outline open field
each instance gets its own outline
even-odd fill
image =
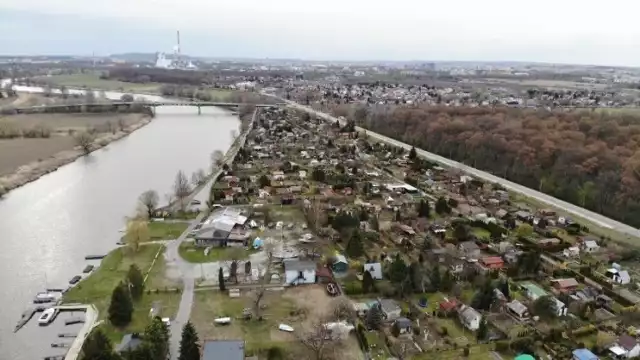
[[[603,90],[609,87],[607,84],[594,84],[590,83],[561,80],[532,79],[504,79],[488,78],[485,80],[489,83],[498,84],[496,83],[511,84],[534,87],[553,88],[587,89],[592,90]]]
[[[39,161],[61,151],[73,149],[75,145],[74,139],[70,137],[53,137],[46,139],[22,139],[0,140],[0,176],[10,173],[22,165],[35,161]]]
[[[118,283],[126,278],[127,271],[132,264],[136,264],[144,274],[149,268],[158,251],[162,248],[161,244],[141,246],[137,253],[130,253],[127,248],[118,248],[109,253],[103,260],[99,268],[64,295],[64,302],[69,303],[79,302],[94,304],[98,310],[100,319],[105,321],[112,291]],[[111,340],[117,343],[124,334],[131,332],[141,332],[150,321],[149,312],[151,305],[154,301],[160,301],[162,305],[161,317],[174,317],[180,300],[180,293],[158,293],[151,291],[144,294],[141,300],[136,304],[131,324],[123,329],[114,328],[106,321],[101,325]],[[157,287],[164,274],[163,265],[163,256],[159,256],[146,284],[147,289]]]
[[[8,174],[23,165],[46,159],[62,151],[73,150],[76,145],[74,138],[68,133],[74,131],[81,131],[87,129],[94,129],[100,133],[106,133],[120,122],[128,126],[138,123],[143,117],[138,114],[120,114],[116,116],[103,114],[32,114],[28,115],[16,115],[0,119],[4,126],[10,126],[19,131],[23,131],[43,126],[49,129],[52,135],[48,138],[24,138],[0,139],[0,175]]]
[[[54,85],[59,86],[97,89],[127,92],[157,92],[160,85],[155,83],[145,84],[140,84],[130,83],[112,80],[100,79],[98,74],[74,74],[70,75],[58,75],[42,78]]]
[[[243,260],[248,259],[252,252],[239,248],[228,247],[222,248],[211,248],[207,255],[204,254],[204,248],[195,246],[192,242],[182,242],[179,247],[179,253],[182,258],[188,262],[193,263],[203,263],[214,262],[222,260],[230,260],[234,257],[238,260]]]
[[[157,221],[153,222],[150,222],[148,226],[150,238],[151,241],[160,240],[172,240],[177,238],[187,229],[189,224],[185,222],[168,222]]]
[[[201,340],[220,339],[244,339],[246,343],[246,351],[247,355],[262,353],[273,347],[280,347],[289,357],[297,354],[308,353],[299,343],[295,335],[300,333],[302,328],[308,328],[315,318],[330,307],[331,301],[322,287],[306,287],[297,289],[287,289],[284,293],[273,291],[267,291],[262,304],[266,305],[263,311],[263,321],[241,319],[243,308],[253,308],[254,293],[250,292],[243,292],[239,298],[230,298],[226,294],[218,292],[196,292],[191,318],[197,330]],[[360,359],[361,353],[354,336],[350,336],[346,341],[340,358],[345,360]],[[228,325],[216,325],[213,320],[220,317],[232,317],[232,322]],[[296,330],[293,334],[280,331],[277,326],[282,323],[292,326]]]

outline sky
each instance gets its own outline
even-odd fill
[[[640,27],[636,26],[640,0],[616,0],[605,3],[592,0],[538,0],[534,2],[499,0],[464,0],[444,1],[422,0],[318,0],[99,0],[0,0],[0,55],[34,55],[38,54],[77,55],[105,55],[127,52],[171,52],[175,43],[175,31],[180,29],[183,53],[196,56],[270,58],[292,58],[318,60],[385,60],[518,61],[633,66],[640,66]]]

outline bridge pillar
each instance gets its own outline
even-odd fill
[[[198,110],[198,115],[201,115],[201,106],[199,105],[197,106]]]

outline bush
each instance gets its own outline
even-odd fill
[[[20,130],[15,123],[15,122],[7,120],[2,120],[4,121],[0,121],[0,138],[5,139],[10,139],[20,137],[22,134]]]
[[[41,124],[40,124],[28,129],[23,131],[22,133],[23,137],[28,138],[49,138],[51,135],[51,130],[48,126]]]
[[[361,285],[359,281],[350,281],[352,282],[345,283],[343,287],[343,289],[346,295],[359,295],[363,294],[363,290]]]
[[[267,355],[267,359],[270,360],[280,360],[284,359],[284,352],[280,347],[276,346],[273,346],[268,349]]]

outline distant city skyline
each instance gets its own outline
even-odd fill
[[[253,58],[280,58],[309,60],[470,61],[510,61],[623,66],[640,66],[640,28],[635,27],[635,15],[640,5],[632,1],[619,0],[614,7],[580,6],[579,2],[542,0],[522,10],[506,0],[488,0],[483,2],[460,0],[454,3],[432,3],[415,0],[398,0],[390,6],[357,0],[348,1],[326,0],[320,6],[289,0],[225,2],[221,3],[199,0],[184,0],[180,2],[165,0],[107,0],[98,3],[79,0],[0,0],[0,54],[5,55],[105,55],[133,52],[171,52],[175,43],[175,30],[182,30],[182,52],[191,56]]]

